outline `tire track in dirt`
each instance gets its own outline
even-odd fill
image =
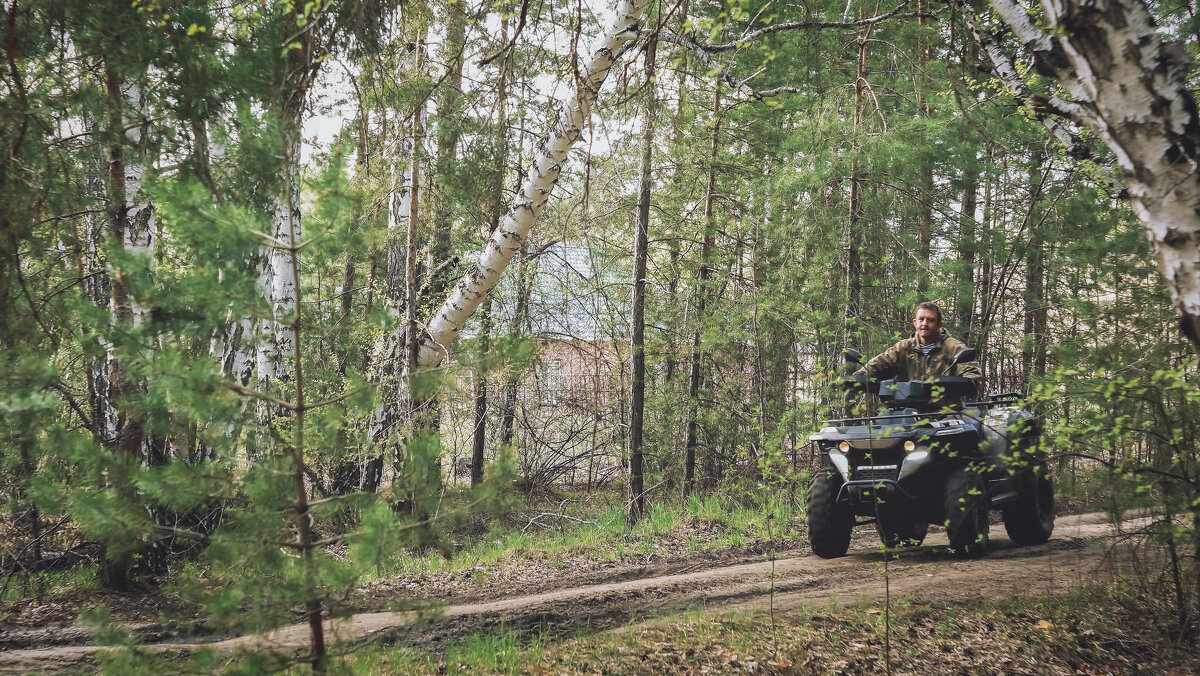
[[[1092,578],[1109,560],[1104,547],[1088,546],[1090,540],[1113,533],[1104,513],[1058,517],[1053,539],[1040,546],[1018,547],[1007,539],[1002,525],[991,526],[992,549],[982,559],[960,561],[947,554],[944,533],[931,533],[922,547],[898,551],[885,570],[882,553],[871,531],[858,533],[848,556],[825,561],[811,554],[646,578],[630,579],[422,611],[363,613],[327,623],[327,635],[341,641],[398,638],[429,646],[502,624],[511,630],[540,629],[556,634],[586,627],[592,630],[621,630],[631,623],[675,610],[698,608],[722,612],[785,611],[801,607],[820,608],[836,601],[840,605],[908,597],[918,602],[949,603],[1008,596],[1015,592],[1053,591]],[[147,644],[145,650],[167,653],[186,653],[206,646],[228,654],[240,651],[295,651],[307,644],[308,625],[298,623],[263,634],[207,642]],[[20,649],[0,653],[0,673],[77,669],[92,662],[100,646],[78,645]],[[1144,519],[1126,520],[1124,529],[1137,528]]]

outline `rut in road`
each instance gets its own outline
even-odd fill
[[[755,562],[679,574],[634,579],[443,608],[432,620],[413,611],[364,613],[327,623],[327,635],[344,642],[397,633],[424,643],[434,643],[497,625],[516,630],[527,628],[569,631],[585,626],[593,630],[619,628],[662,613],[687,608],[704,608],[717,612],[822,608],[835,601],[841,605],[881,600],[887,592],[893,598],[910,597],[919,602],[957,602],[1008,596],[1015,592],[1051,591],[1092,579],[1098,570],[1111,561],[1104,546],[1089,543],[1114,531],[1104,513],[1058,517],[1053,538],[1042,546],[1018,547],[1007,539],[1002,525],[991,526],[992,549],[980,560],[960,561],[945,553],[945,533],[931,533],[922,547],[899,551],[889,563],[886,588],[882,553],[871,532],[857,534],[849,555],[828,561],[810,555]],[[200,643],[162,643],[143,646],[148,650],[185,653],[206,646],[222,651],[294,651],[307,645],[308,624],[296,624],[264,634]],[[72,668],[90,662],[100,647],[80,644],[0,652],[0,671],[11,672]],[[1136,518],[1124,521],[1122,530],[1135,529],[1148,519]]]

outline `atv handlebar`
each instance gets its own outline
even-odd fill
[[[865,375],[855,375],[837,378],[834,385],[848,393],[857,394],[878,394],[888,408],[922,407],[937,399],[960,401],[963,397],[974,397],[978,389],[977,383],[974,379],[958,376],[935,376],[927,380],[898,381],[890,379],[880,381],[873,377]]]

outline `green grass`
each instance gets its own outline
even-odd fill
[[[0,603],[7,604],[34,597],[40,588],[43,596],[54,597],[74,592],[98,589],[100,585],[97,566],[79,566],[59,571],[42,571],[35,574],[18,573],[8,578],[0,579]]]
[[[528,518],[493,519],[484,535],[462,539],[450,559],[435,551],[406,553],[376,574],[384,577],[400,574],[415,575],[457,572],[524,561],[544,561],[555,567],[567,567],[561,562],[573,556],[613,562],[629,557],[667,551],[696,553],[740,546],[774,539],[787,546],[786,539],[798,537],[801,512],[785,498],[769,498],[761,504],[752,504],[720,496],[692,496],[682,506],[676,501],[650,501],[644,516],[631,531],[626,526],[623,495],[613,492],[581,496],[569,501],[563,513],[576,521],[551,516],[540,519],[548,528],[528,527]],[[557,512],[559,504],[529,505],[520,513]]]
[[[530,636],[511,631],[501,626],[497,631],[473,634],[465,639],[446,645],[444,652],[436,653],[425,652],[405,646],[370,646],[353,652],[353,657],[334,672],[356,674],[480,674],[524,674],[529,664],[540,660],[546,645],[545,639],[540,636]]]

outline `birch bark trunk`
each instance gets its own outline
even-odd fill
[[[264,339],[258,351],[257,360],[259,389],[266,392],[291,379],[287,363],[291,351],[291,330],[284,318],[291,314],[295,305],[297,282],[287,248],[277,245],[269,247],[259,279],[260,288],[269,300],[272,311],[272,319],[266,320],[263,326]],[[286,243],[293,235],[298,241],[301,236],[301,219],[299,185],[299,161],[300,143],[299,134],[284,134],[284,182],[274,208],[272,239],[277,243]],[[298,130],[299,121],[297,117],[294,121]]]
[[[108,224],[112,243],[127,254],[152,256],[154,240],[153,206],[141,196],[140,185],[146,168],[137,152],[141,139],[140,127],[132,124],[127,131],[128,111],[140,111],[142,102],[140,84],[127,82],[110,64],[105,63],[105,81],[109,130],[115,139],[108,152]],[[128,377],[128,365],[119,359],[110,343],[107,358],[107,394],[102,415],[106,426],[112,421],[112,434],[110,438],[123,462],[134,466],[142,461],[141,451],[145,435],[142,421],[121,407],[122,398],[129,395],[135,386]],[[146,310],[136,302],[131,292],[133,279],[140,271],[117,267],[111,285],[110,307],[116,325],[129,328],[139,325]],[[103,585],[116,589],[128,589],[130,582],[129,573],[133,551],[115,558],[105,557],[100,573]],[[132,497],[132,487],[118,485],[117,489],[125,497]]]
[[[109,237],[109,218],[94,212],[83,216],[80,223],[82,232],[76,232],[76,267],[80,278],[84,280],[82,287],[85,297],[99,308],[107,307],[111,301],[111,280],[105,267],[102,245]],[[109,446],[116,442],[116,415],[110,399],[109,364],[112,348],[102,336],[96,336],[100,349],[89,357],[86,372],[86,382],[93,439],[101,446]],[[105,199],[106,184],[102,167],[98,163],[85,181],[85,190],[89,198],[100,201]],[[88,119],[86,123],[89,133],[96,131],[94,121]]]
[[[582,136],[582,127],[609,72],[637,36],[639,19],[649,0],[622,0],[616,9],[614,21],[608,33],[593,46],[591,59],[581,71],[576,91],[559,109],[557,119],[528,172],[528,178],[514,202],[483,250],[434,315],[426,328],[421,344],[418,362],[420,368],[430,368],[441,362],[466,322],[493,288],[529,233],[546,203],[572,148]]]
[[[1039,73],[1055,79],[1066,88],[1073,100],[1045,97],[1036,98],[1041,116],[1058,115],[1090,129],[1113,151],[1134,212],[1143,225],[1180,318],[1181,331],[1200,355],[1200,118],[1188,85],[1189,56],[1180,44],[1165,42],[1143,0],[1041,0],[1048,29],[1037,26],[1025,7],[1011,0],[989,0],[992,7],[1021,43]],[[1024,86],[1018,82],[998,72],[1009,87]],[[988,50],[994,66],[999,72],[1003,61]],[[982,44],[988,44],[975,22],[976,35]]]
[[[411,136],[397,123],[396,138],[393,144],[393,156],[389,164],[389,190],[387,201],[386,259],[382,292],[390,302],[393,309],[402,308],[404,299],[404,284],[407,256],[406,240],[411,197],[410,157],[412,152]],[[397,377],[405,372],[405,322],[398,322],[394,330],[377,344],[372,366],[381,385],[380,404],[374,414],[370,431],[371,439],[382,442],[393,432],[402,415],[407,413],[401,391],[402,381]],[[385,133],[389,128],[386,118],[383,126]]]

